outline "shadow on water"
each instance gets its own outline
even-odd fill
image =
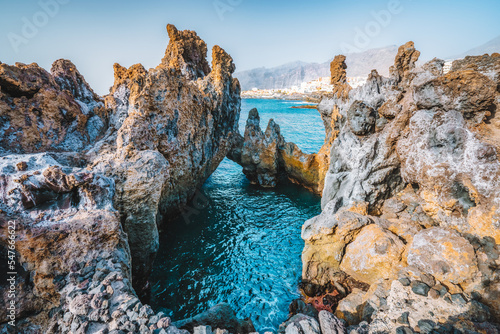
[[[251,317],[258,331],[275,330],[287,318],[289,302],[299,297],[298,286],[301,274],[301,253],[304,245],[300,233],[304,221],[320,213],[320,198],[296,185],[285,183],[274,189],[264,189],[250,184],[237,164],[225,159],[201,189],[196,203],[192,203],[186,213],[168,224],[160,238],[160,248],[151,278],[152,288],[151,305],[157,310],[168,311],[175,321],[195,315],[221,302],[228,302],[240,318]]]

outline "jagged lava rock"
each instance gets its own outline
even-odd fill
[[[233,137],[237,132],[240,104],[240,90],[238,81],[231,76],[235,68],[231,57],[218,46],[213,47],[211,72],[206,59],[206,44],[193,31],[179,31],[170,24],[167,28],[170,38],[166,53],[160,65],[148,71],[139,64],[126,69],[115,63],[115,82],[110,95],[106,97],[106,105],[113,111],[110,117],[113,128],[88,154],[93,163],[91,167],[115,179],[117,189],[114,201],[122,216],[124,228],[128,235],[133,259],[133,272],[135,287],[143,286],[149,274],[158,246],[157,224],[166,218],[173,217],[193,195],[217,167],[233,145]]]
[[[371,285],[369,290],[379,292],[352,299],[350,310],[363,310],[369,304],[373,318],[369,326],[370,332],[418,331],[445,330],[451,326],[473,331],[479,330],[481,322],[500,319],[498,295],[500,284],[499,266],[500,199],[498,141],[500,126],[497,110],[500,100],[500,56],[487,55],[455,61],[450,72],[444,73],[442,60],[435,59],[417,68],[416,63],[420,54],[410,42],[400,47],[389,78],[382,77],[375,71],[371,73],[365,85],[352,90],[344,97],[335,94],[322,100],[319,106],[327,133],[333,133],[329,169],[326,175],[322,201],[323,213],[305,223],[302,232],[305,245],[303,255],[303,281],[327,286],[345,275]],[[430,288],[425,296],[416,295],[410,288],[422,280]],[[398,322],[404,312],[410,314],[409,323]],[[398,278],[408,284],[403,287]]]
[[[331,78],[330,82],[334,87],[333,94],[340,98],[347,98],[348,94],[351,89],[350,85],[347,83],[347,76],[346,72],[347,66],[345,62],[346,58],[344,55],[336,55],[330,65]]]
[[[6,245],[8,220],[17,220],[17,261],[21,266],[19,284],[23,289],[17,296],[19,330],[24,332],[65,333],[99,333],[116,332],[149,333],[158,330],[174,334],[186,334],[172,325],[162,312],[155,314],[149,306],[141,304],[131,282],[140,289],[145,286],[158,246],[158,224],[176,214],[217,167],[233,145],[239,117],[240,91],[238,80],[231,78],[235,68],[230,56],[218,46],[213,47],[211,70],[206,59],[206,45],[193,31],[179,31],[171,24],[167,28],[171,40],[161,64],[155,69],[146,70],[139,64],[127,69],[115,63],[115,83],[108,96],[101,98],[92,91],[73,64],[65,60],[55,61],[50,74],[35,64],[10,66],[0,63],[0,197],[0,211],[1,245]],[[9,290],[2,284],[0,292],[4,297]],[[0,246],[0,254],[6,254],[6,248]]]
[[[252,109],[249,114],[246,126],[240,161],[243,166],[243,172],[252,183],[267,187],[273,187],[277,185],[279,174],[279,150],[283,145],[284,140],[280,133],[280,128],[271,118],[265,132],[260,129],[260,119],[257,109]]]
[[[90,145],[103,134],[107,126],[107,114],[102,99],[96,95],[70,61],[61,59],[54,62],[51,74],[34,63],[29,65],[18,63],[14,66],[0,63],[0,130],[0,154],[17,153],[32,153],[50,151],[81,151]]]

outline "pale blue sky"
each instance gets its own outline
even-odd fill
[[[425,59],[455,55],[486,42],[500,34],[500,0],[473,1],[449,0],[360,0],[356,1],[316,0],[303,1],[283,0],[201,0],[163,1],[27,0],[0,0],[0,61],[11,64],[17,61],[27,63],[36,62],[48,70],[55,59],[64,58],[72,60],[94,89],[101,94],[106,94],[113,81],[113,62],[126,66],[141,62],[147,68],[156,66],[163,56],[168,40],[165,25],[172,22],[180,29],[195,30],[211,47],[217,43],[233,56],[238,71],[264,66],[270,67],[297,60],[323,62],[351,46],[360,50],[403,43],[413,40]],[[41,4],[55,1],[62,3],[57,10]],[[26,24],[38,24],[37,31],[27,29]],[[364,39],[358,31],[368,32],[370,36]],[[391,13],[377,19],[375,13]]]

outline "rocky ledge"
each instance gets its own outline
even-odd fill
[[[232,77],[235,67],[230,56],[218,46],[213,47],[211,67],[206,60],[207,46],[193,31],[179,31],[171,24],[167,28],[170,39],[165,55],[158,67],[147,70],[139,63],[127,69],[115,63],[115,81],[109,95],[101,97],[94,93],[73,64],[67,60],[57,60],[49,73],[36,64],[11,66],[0,62],[0,252],[5,258],[9,250],[8,229],[15,225],[15,260],[18,272],[16,302],[17,331],[25,333],[181,333],[162,312],[155,314],[151,308],[139,300],[149,290],[147,281],[158,246],[158,226],[178,212],[217,167],[233,145],[240,112],[240,89],[238,81]],[[4,279],[0,288],[2,296],[0,318],[6,320],[9,288]],[[223,318],[235,324],[239,323],[228,310]],[[186,320],[179,327],[193,329],[192,323]],[[0,332],[8,332],[9,324],[2,323]],[[252,330],[251,324],[247,324],[246,331]]]

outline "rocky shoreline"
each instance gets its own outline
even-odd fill
[[[0,231],[0,253],[8,254],[9,226],[16,226],[15,260],[17,264],[16,331],[24,333],[205,333],[254,333],[251,319],[238,320],[229,305],[222,304],[194,317],[174,322],[162,312],[156,313],[147,305],[148,279],[159,244],[159,228],[185,205],[226,156],[238,163],[252,183],[274,188],[286,179],[322,195],[322,214],[305,222],[301,233],[304,240],[302,283],[303,299],[290,304],[290,317],[277,331],[281,333],[500,333],[500,163],[498,153],[500,146],[500,54],[456,60],[448,74],[443,72],[444,61],[435,59],[419,67],[414,66],[420,54],[411,42],[400,47],[387,79],[373,70],[366,84],[353,90],[346,81],[345,57],[337,55],[330,66],[334,91],[320,98],[318,108],[325,125],[325,142],[318,154],[305,154],[293,143],[286,141],[273,119],[262,132],[258,110],[250,111],[244,135],[238,133],[241,94],[232,59],[220,46],[213,47],[211,65],[206,61],[207,45],[192,31],[180,31],[168,24],[169,44],[160,65],[147,71],[140,63],[127,69],[115,63],[115,83],[106,97],[95,94],[70,60],[57,60],[49,73],[35,64],[0,65]],[[1,285],[0,319],[7,319],[9,285]],[[0,324],[0,333],[12,332],[6,322]]]

